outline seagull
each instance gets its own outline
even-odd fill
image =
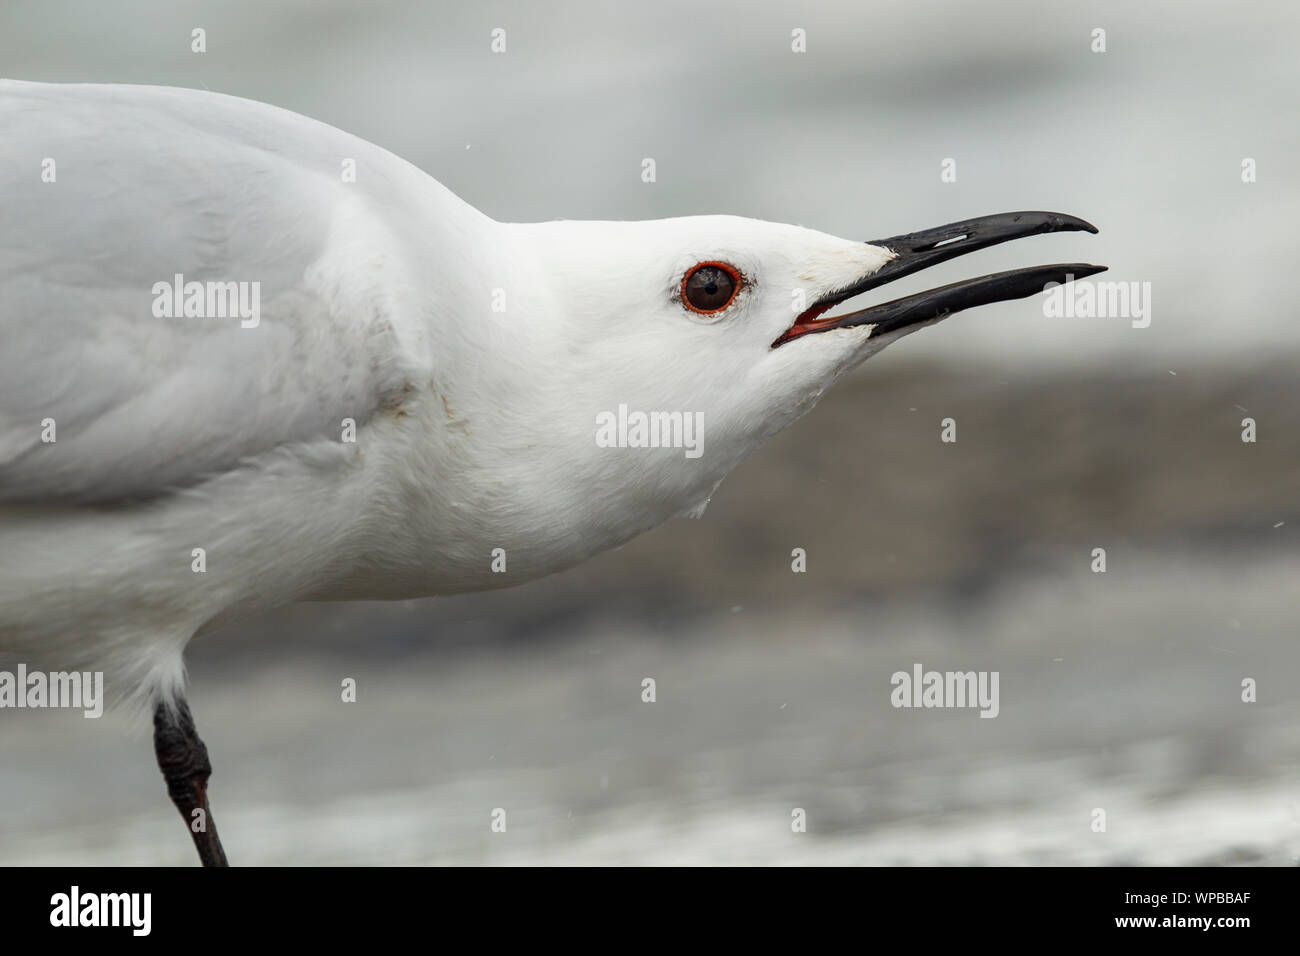
[[[851,310],[847,300],[917,271],[1000,243],[1042,233],[1098,230],[1070,214],[1030,211],[996,214],[863,243],[806,228],[720,214],[647,221],[500,223],[479,212],[420,169],[371,143],[285,109],[208,91],[131,85],[48,84],[3,80],[0,84],[0,608],[0,660],[102,674],[107,695],[152,713],[157,762],[204,866],[227,865],[207,796],[211,764],[185,697],[184,651],[190,641],[289,602],[406,599],[511,586],[572,566],[678,516],[699,514],[725,476],[771,436],[810,410],[832,382],[892,342],[964,309],[1020,298],[1106,268],[1081,262],[1014,269]]]

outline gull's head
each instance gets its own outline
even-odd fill
[[[530,354],[531,374],[545,383],[527,397],[538,414],[568,426],[560,429],[574,447],[554,450],[583,474],[589,495],[603,482],[638,486],[669,510],[685,510],[702,500],[731,468],[768,437],[808,410],[838,377],[894,341],[963,309],[1041,292],[1046,283],[1090,275],[1103,268],[1079,263],[1022,269],[963,282],[857,310],[847,300],[925,267],[1008,240],[1048,232],[1096,229],[1080,219],[1057,213],[1019,212],[981,218],[870,242],[847,240],[806,228],[729,216],[702,216],[644,222],[557,222],[511,226],[520,322],[509,334]],[[659,414],[663,427],[675,427],[679,417],[703,424],[699,453],[687,455],[659,430],[657,447],[638,447],[628,435],[632,413]],[[609,448],[610,433],[596,434],[601,420],[615,422],[619,444]]]

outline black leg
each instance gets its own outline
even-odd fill
[[[211,770],[206,747],[198,735],[187,703],[182,697],[177,702],[174,716],[162,703],[154,711],[154,736],[157,761],[166,782],[169,795],[189,828],[202,865],[208,868],[229,866],[210,811],[207,796],[207,783]]]

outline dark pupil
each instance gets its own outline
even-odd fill
[[[686,295],[690,304],[697,309],[708,311],[719,309],[728,303],[734,290],[734,280],[726,271],[715,267],[706,266],[696,270],[686,282]]]

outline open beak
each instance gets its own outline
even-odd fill
[[[820,318],[823,313],[852,297],[941,262],[1014,239],[1044,233],[1070,231],[1099,232],[1093,225],[1076,217],[1054,212],[1020,211],[972,219],[868,243],[894,253],[894,257],[861,281],[822,297],[796,319],[795,323],[772,344],[774,348],[805,335],[840,328],[871,325],[871,338],[934,320],[972,307],[1021,298],[1043,291],[1046,283],[1061,283],[1105,271],[1107,267],[1083,263],[1055,264],[1013,270],[962,281],[839,316]]]

